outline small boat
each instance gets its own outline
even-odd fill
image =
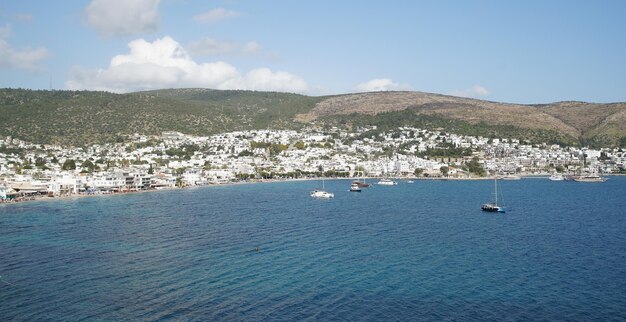
[[[504,208],[491,203],[487,203],[482,205],[481,208],[482,211],[490,212],[494,212],[505,213],[505,212]]]
[[[501,180],[520,180],[521,178],[520,176],[509,174],[510,175],[505,175],[500,177]]]
[[[330,192],[325,191],[324,182],[323,178],[322,181],[322,189],[317,188],[312,191],[311,190],[310,196],[314,198],[325,199],[327,199],[334,198],[334,194]]]
[[[397,185],[397,182],[393,181],[395,180],[387,179],[382,179],[376,184],[381,185],[389,185],[389,186],[393,185]]]
[[[411,184],[415,182],[413,180],[409,180],[405,183]]]
[[[573,180],[577,182],[605,182],[607,179],[603,177],[601,177],[597,175],[585,175],[587,176],[582,176],[574,177]]]
[[[549,178],[549,180],[556,181],[564,181],[565,179],[565,178],[562,174],[558,173],[553,173]]]
[[[349,190],[351,192],[360,192],[362,191],[361,187],[358,184],[352,183]]]
[[[310,196],[314,198],[327,199],[334,198],[334,194],[320,189],[314,189],[310,194]]]
[[[494,191],[495,201],[492,203],[486,203],[481,206],[481,210],[487,212],[492,212],[505,213],[505,211],[504,207],[500,206],[498,206],[498,196],[497,179],[494,179],[494,187],[495,193]]]
[[[363,181],[354,181],[353,180],[352,185],[356,185],[361,188],[368,188],[372,185]]]

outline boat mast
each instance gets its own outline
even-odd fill
[[[495,205],[496,207],[498,203],[498,199],[497,184],[497,179],[498,178],[494,179],[495,196]]]

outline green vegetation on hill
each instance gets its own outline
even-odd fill
[[[626,103],[598,104],[575,102],[564,102],[540,105],[515,105],[418,92],[384,92],[315,97],[285,93],[235,90],[179,89],[158,90],[125,94],[87,91],[48,91],[17,89],[0,89],[0,136],[10,136],[35,143],[56,143],[66,145],[83,145],[108,142],[121,142],[125,136],[136,133],[152,135],[167,131],[175,131],[195,135],[208,135],[223,132],[256,129],[298,129],[311,122],[348,128],[358,126],[377,125],[380,132],[401,126],[410,126],[459,134],[497,138],[514,138],[533,143],[556,143],[564,145],[615,146],[626,147]]]
[[[0,89],[0,136],[11,136],[36,143],[55,143],[71,145],[83,145],[95,143],[114,142],[122,136],[136,133],[153,135],[166,131],[177,131],[188,134],[199,135],[208,135],[227,131],[272,128],[293,128],[300,125],[292,121],[295,115],[310,110],[320,98],[285,93],[240,91],[224,91],[197,89],[165,90],[124,94],[115,94],[103,92],[77,91],[39,91],[16,89]]]

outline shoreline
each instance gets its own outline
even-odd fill
[[[41,201],[45,202],[54,201],[79,199],[89,197],[119,196],[131,194],[147,193],[165,191],[192,189],[227,186],[268,183],[291,182],[331,180],[343,180],[347,181],[364,180],[379,180],[383,177],[340,178],[341,177],[329,178],[316,177],[318,178],[270,179],[263,179],[247,181],[241,181],[192,186],[142,190],[121,192],[105,193],[95,193],[89,194],[83,193],[73,194],[65,196],[55,196],[51,197],[46,195],[31,196],[21,200],[13,201],[6,201],[0,202],[0,207],[11,205],[21,204],[25,202],[34,202]],[[426,181],[430,180],[445,181],[468,181],[491,180],[497,179],[498,176],[459,178],[451,177],[389,177],[390,179],[407,181],[412,180]],[[541,174],[537,175],[519,175],[520,179],[499,179],[507,181],[516,181],[523,178],[532,179],[547,179],[550,174]],[[604,177],[619,176],[626,176],[626,174],[609,174]],[[370,184],[375,185],[375,182],[370,182]]]

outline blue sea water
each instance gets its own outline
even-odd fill
[[[312,181],[223,186],[122,195],[34,202],[0,206],[0,321],[26,320],[69,321],[82,320],[345,320],[349,321],[388,320],[413,321],[452,320],[463,321],[544,320],[593,321],[626,320],[626,177],[612,177],[605,183],[552,182],[546,179],[527,178],[517,181],[499,181],[507,210],[505,214],[480,212],[480,204],[491,200],[493,181],[445,181],[423,180],[391,186],[376,186],[359,193],[348,193],[349,181],[325,181],[326,189],[335,193],[334,200],[314,200],[307,193],[321,183]]]

